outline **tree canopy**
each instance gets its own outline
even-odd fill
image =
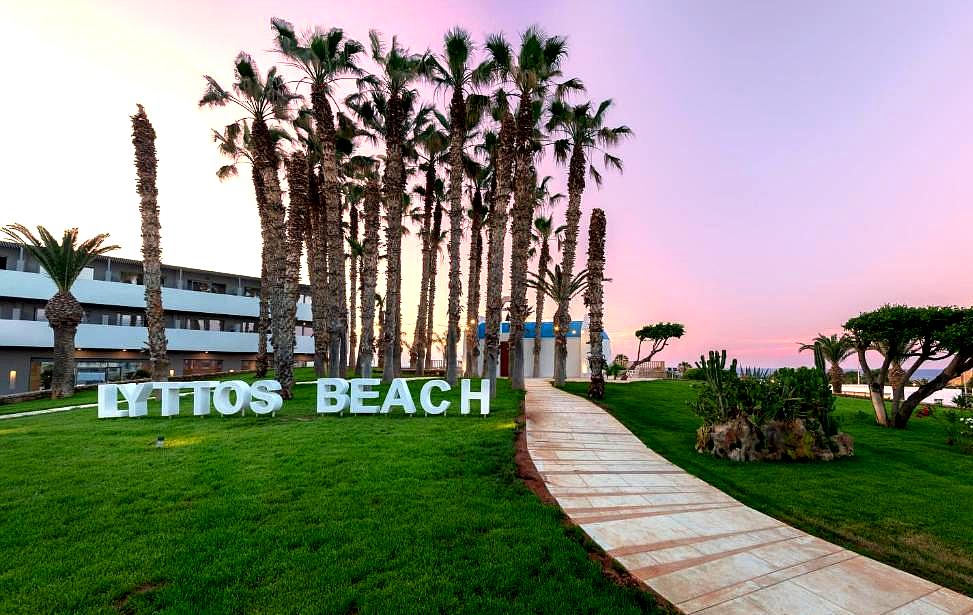
[[[885,305],[875,310],[863,313],[847,321],[844,326],[853,339],[864,377],[870,388],[877,422],[888,426],[890,417],[884,402],[884,388],[888,383],[893,387],[891,416],[894,427],[904,428],[916,406],[929,395],[945,387],[947,382],[973,366],[973,309],[948,306],[913,307],[902,305]],[[905,396],[905,386],[922,365],[932,361],[947,361],[940,375],[921,386],[909,396]],[[867,351],[876,351],[882,358],[882,365],[874,373],[868,362]],[[905,377],[896,382],[890,382],[889,373],[892,367],[902,367]]]
[[[632,364],[631,368],[634,368],[641,364],[649,361],[666,347],[671,339],[677,339],[682,337],[685,333],[685,328],[683,324],[672,322],[662,322],[644,326],[635,332],[635,335],[639,341],[637,357],[636,361]],[[652,346],[649,352],[645,358],[639,359],[641,355],[641,346],[644,341],[652,341]]]

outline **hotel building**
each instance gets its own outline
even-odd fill
[[[167,265],[162,265],[163,298],[171,373],[175,376],[225,372],[254,369],[257,348],[260,282],[259,278]],[[147,365],[147,331],[144,324],[145,303],[141,261],[102,256],[96,258],[75,283],[71,291],[84,308],[84,318],[77,331],[77,384],[86,384],[129,379]],[[53,333],[44,315],[45,304],[55,292],[55,285],[24,248],[12,243],[0,242],[0,394],[16,393],[40,388],[52,362]],[[313,360],[309,288],[302,286],[297,311],[296,362]]]

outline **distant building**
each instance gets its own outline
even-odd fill
[[[569,379],[588,376],[588,324],[587,319],[583,321],[572,321],[566,336],[567,346],[566,375]],[[546,378],[553,377],[554,333],[554,323],[549,321],[542,323],[540,334],[542,339],[540,369],[540,376]],[[510,366],[509,322],[501,322],[499,367],[498,374],[503,377],[509,376]],[[533,355],[535,328],[535,322],[526,323],[522,344],[525,359],[524,372],[525,377],[533,377]],[[612,360],[610,341],[604,330],[601,335],[602,341],[602,351],[607,363]],[[485,322],[480,322],[477,329],[477,334],[481,360],[484,355]]]
[[[163,302],[172,375],[190,375],[255,369],[260,283],[259,278],[167,265],[163,265]],[[84,318],[77,331],[77,384],[81,384],[131,379],[137,370],[147,368],[144,287],[141,261],[103,256],[96,258],[75,283],[72,292],[84,309]],[[44,315],[44,306],[56,290],[54,284],[24,249],[14,243],[0,242],[0,395],[41,388],[42,374],[52,363],[53,333]],[[302,285],[297,311],[295,360],[300,362],[314,359],[309,288]]]
[[[973,370],[968,370],[968,371],[953,379],[948,382],[946,386],[953,387],[960,387],[964,386],[969,387],[973,382]]]

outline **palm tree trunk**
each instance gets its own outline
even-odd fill
[[[532,103],[529,93],[523,92],[518,106],[515,148],[515,182],[513,216],[511,230],[512,235],[511,252],[510,349],[511,386],[515,389],[524,389],[525,356],[522,342],[527,309],[526,300],[528,264],[534,206],[533,194],[536,174],[533,164],[533,122]]]
[[[502,117],[500,130],[498,136],[498,152],[495,172],[496,182],[493,192],[492,209],[490,217],[487,265],[486,315],[484,345],[484,374],[490,381],[491,397],[495,397],[497,375],[500,357],[500,332],[503,301],[502,297],[505,243],[510,190],[514,120],[510,112],[505,112]]]
[[[403,113],[401,101],[397,94],[392,94],[387,102],[386,115],[386,165],[384,177],[384,193],[388,221],[386,231],[386,264],[387,272],[384,324],[384,364],[382,378],[383,383],[389,383],[400,373],[401,343],[401,253],[403,198],[405,183],[404,163],[402,149]]]
[[[312,164],[308,170],[308,201],[307,260],[308,272],[311,289],[312,328],[314,341],[314,364],[316,375],[323,378],[326,374],[326,363],[328,354],[329,338],[327,326],[327,307],[329,300],[329,287],[327,281],[327,244],[325,232],[325,217],[321,185]]]
[[[542,343],[541,330],[543,323],[543,313],[546,295],[540,287],[537,287],[535,302],[535,321],[532,374],[535,379],[540,377],[540,367]],[[549,235],[545,235],[542,240],[542,245],[538,263],[538,276],[544,276],[548,268],[550,259],[550,239]]]
[[[434,207],[433,224],[431,231],[428,284],[428,293],[424,344],[426,349],[427,363],[431,362],[432,352],[432,340],[434,332],[433,326],[435,309],[436,281],[438,265],[439,249],[442,232],[442,216],[443,210],[440,203],[436,203]]]
[[[137,189],[140,197],[143,267],[143,281],[145,289],[146,317],[150,370],[154,381],[168,381],[169,369],[161,286],[161,253],[159,208],[157,198],[157,161],[155,143],[155,132],[142,106],[138,104],[138,113],[132,117],[133,133],[133,144],[135,148],[135,163],[138,179]]]
[[[483,211],[482,196],[478,180],[475,187],[471,207],[472,211],[471,234],[469,254],[467,304],[466,313],[464,371],[467,378],[479,378],[479,347],[477,337],[477,333],[479,313],[481,272],[483,245],[482,231]]]
[[[371,378],[374,343],[375,296],[378,270],[378,232],[380,220],[381,193],[377,180],[371,179],[366,186],[364,202],[364,235],[363,242],[361,308],[362,312],[361,333],[358,355],[359,375],[365,378]]]
[[[269,366],[268,339],[270,331],[269,298],[269,270],[271,257],[269,250],[269,230],[266,215],[266,205],[260,173],[255,164],[251,169],[261,227],[261,283],[259,291],[259,312],[257,325],[258,343],[255,365],[256,376],[260,378],[265,377]]]
[[[604,399],[605,383],[604,377],[605,361],[602,342],[603,322],[603,286],[605,262],[605,245],[606,223],[604,211],[597,208],[592,211],[589,227],[588,254],[588,285],[586,291],[586,301],[589,313],[589,356],[590,380],[588,396],[593,399]]]
[[[838,362],[833,362],[829,371],[829,377],[832,387],[833,394],[842,394],[842,389],[844,373]]]
[[[574,274],[573,269],[575,264],[579,224],[581,215],[581,201],[585,186],[585,158],[583,147],[575,144],[570,160],[568,182],[568,206],[566,214],[566,223],[562,248],[562,261],[561,266],[563,279],[571,280]],[[569,301],[564,297],[558,305],[555,317],[555,353],[554,378],[556,387],[563,385],[566,379],[567,339],[566,335],[570,326]]]
[[[308,191],[307,160],[301,152],[294,152],[286,163],[289,191],[289,204],[287,217],[286,268],[284,283],[284,290],[286,302],[280,329],[279,343],[275,343],[275,355],[279,356],[277,368],[277,379],[281,385],[281,395],[286,399],[292,398],[295,334],[296,336],[296,309],[299,292],[299,281],[300,263],[307,211]]]
[[[270,256],[268,269],[270,294],[269,299],[271,330],[271,340],[274,346],[274,368],[279,372],[282,367],[281,361],[287,359],[286,353],[278,352],[281,329],[286,312],[286,295],[284,291],[284,279],[286,275],[286,219],[278,173],[279,160],[267,124],[260,119],[253,122],[253,136],[255,144],[255,156],[254,163],[260,174],[265,200],[265,210],[269,241],[264,240]]]
[[[349,266],[350,285],[349,292],[349,324],[347,329],[349,338],[348,351],[349,363],[346,369],[350,371],[354,368],[352,362],[357,361],[357,324],[358,272],[359,266],[357,254],[353,251],[350,255]],[[357,206],[351,206],[349,214],[349,232],[351,240],[357,243],[359,222]]]
[[[45,307],[45,313],[54,335],[53,358],[53,366],[51,386],[51,399],[57,399],[73,395],[75,383],[75,338],[77,327],[83,317],[83,311],[80,305],[70,292],[58,291],[48,302]]]
[[[324,214],[322,239],[325,245],[325,260],[327,293],[323,295],[326,326],[328,333],[328,376],[340,378],[343,363],[341,358],[342,342],[344,331],[341,315],[343,310],[340,303],[343,289],[338,290],[338,284],[344,285],[344,259],[340,257],[343,252],[340,223],[341,219],[341,206],[340,183],[336,159],[334,118],[325,84],[313,82],[311,90],[312,109],[315,120],[315,132],[320,145],[322,177],[321,198],[324,208]]]
[[[467,116],[462,87],[454,87],[450,107],[451,133],[449,151],[449,179],[448,196],[450,203],[450,235],[448,251],[449,255],[448,297],[448,320],[445,346],[446,381],[453,386],[456,382],[458,373],[458,346],[460,330],[462,284],[460,266],[460,247],[463,231],[462,185],[464,170],[462,156]]]
[[[429,263],[431,256],[431,235],[432,213],[434,205],[434,194],[436,175],[434,165],[430,164],[426,167],[425,178],[422,242],[422,253],[420,291],[416,324],[410,356],[416,376],[424,375],[427,353],[426,339],[427,335],[426,328],[428,307]]]
[[[338,274],[336,279],[337,299],[340,328],[341,333],[339,343],[339,377],[345,377],[344,369],[348,362],[348,355],[349,351],[348,344],[348,320],[349,322],[347,295],[347,269],[348,257],[342,224],[343,220],[343,206],[339,205],[338,232],[338,247],[331,249],[331,254],[338,259]]]

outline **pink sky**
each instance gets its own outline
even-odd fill
[[[443,2],[47,2],[0,4],[0,52],[8,78],[20,83],[0,99],[6,130],[0,164],[0,222],[80,227],[85,234],[109,231],[123,256],[139,258],[140,240],[128,117],[141,101],[158,132],[164,261],[247,274],[259,273],[258,231],[251,186],[245,178],[220,184],[213,173],[221,162],[208,133],[233,116],[196,107],[206,72],[228,85],[233,55],[247,49],[267,68],[273,60],[268,19],[277,15],[302,26],[340,26],[361,41],[371,26],[417,50],[440,48],[443,31],[460,23],[478,39],[501,29],[511,38],[532,23],[569,37],[571,52],[566,73],[584,79],[591,99],[615,98],[612,122],[631,125],[638,137],[617,150],[627,163],[624,176],[607,175],[604,189],[585,192],[584,210],[602,206],[609,218],[606,324],[616,352],[636,353],[632,331],[649,322],[672,319],[685,323],[689,334],[662,355],[671,365],[712,348],[726,348],[745,365],[807,364],[811,357],[797,355],[795,341],[838,329],[848,317],[885,302],[973,304],[973,281],[968,254],[973,220],[973,81],[968,76],[973,49],[973,5],[961,2],[920,3],[606,2],[480,2],[476,6]],[[414,326],[415,301],[404,301],[404,329]],[[407,298],[416,291],[417,271],[409,270],[404,280]],[[439,293],[436,328],[445,327],[445,293]],[[564,190],[564,172],[542,164]]]

